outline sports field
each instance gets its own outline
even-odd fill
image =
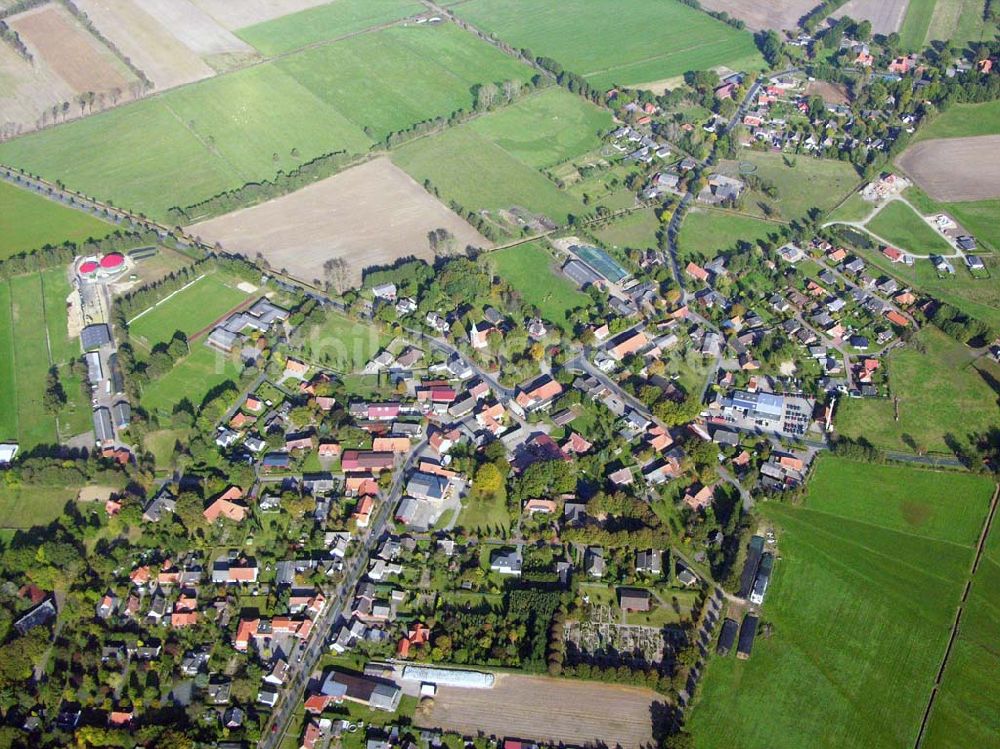
[[[678,248],[682,257],[687,258],[697,255],[710,259],[722,252],[736,249],[740,242],[752,244],[778,231],[781,226],[749,217],[701,209],[694,209],[684,217],[678,239]]]
[[[338,0],[329,3],[240,29],[237,35],[264,54],[270,56],[281,54],[323,41],[335,39],[379,25],[389,23],[424,11],[426,7],[413,0]]]
[[[67,363],[80,354],[78,341],[68,337],[65,302],[70,288],[61,268],[14,277],[0,284],[0,395],[7,406],[0,410],[0,439],[16,439],[24,450],[39,444],[50,444],[91,429],[89,402],[81,392],[79,380],[71,377]],[[53,364],[59,366],[62,383],[68,399],[66,407],[59,415],[59,430],[56,418],[45,410],[43,400],[47,373]]]
[[[772,628],[770,637],[758,635],[750,660],[713,656],[702,682],[702,692],[688,722],[698,747],[791,748],[811,746],[911,748],[939,666],[992,493],[992,482],[986,478],[897,466],[877,466],[821,456],[803,507],[766,502],[760,512],[778,527],[777,563],[761,616]]]
[[[602,88],[615,84],[630,85],[656,82],[689,71],[724,65],[734,69],[756,69],[763,65],[749,32],[737,30],[675,0],[564,0],[558,3],[541,3],[530,0],[510,0],[500,3],[487,0],[472,0],[454,7],[457,14],[518,48],[528,48],[534,55],[553,58],[565,68],[583,76],[593,85]]]
[[[885,206],[866,226],[874,233],[895,246],[915,254],[924,255],[935,253],[943,253],[950,254],[953,250],[948,242],[931,227],[905,203],[894,201]]]
[[[435,26],[396,27],[305,50],[279,60],[201,82],[0,145],[0,160],[62,182],[73,188],[164,220],[170,207],[184,207],[252,181],[264,179],[330,152],[366,153],[375,138],[474,105],[474,89],[479,83],[529,80],[532,70],[449,23]]]
[[[250,298],[247,292],[238,288],[239,280],[219,271],[207,274],[136,319],[129,326],[129,334],[134,342],[148,349],[162,342],[169,342],[177,330],[189,337],[205,328],[234,308]]]
[[[537,307],[543,319],[567,329],[566,313],[573,309],[588,305],[592,302],[589,296],[577,290],[575,284],[563,275],[556,275],[557,264],[551,253],[538,243],[530,243],[490,253],[485,256],[485,262],[493,266],[497,275],[519,292],[524,301]]]
[[[907,347],[893,351],[888,360],[890,389],[898,400],[899,420],[895,421],[893,402],[889,398],[841,399],[835,414],[835,425],[839,433],[852,438],[864,437],[879,448],[912,452],[915,446],[931,452],[952,453],[946,442],[946,435],[954,435],[963,441],[970,432],[984,432],[1000,423],[1000,408],[997,404],[997,395],[973,364],[970,350],[929,325],[919,333],[919,340],[926,353]]]
[[[0,205],[4,206],[0,214],[0,259],[25,251],[36,249],[48,244],[57,245],[66,241],[81,242],[89,238],[100,238],[114,231],[112,225],[84,213],[62,205],[30,191],[16,187],[4,181],[0,181]]]

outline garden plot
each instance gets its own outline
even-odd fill
[[[622,664],[642,668],[661,663],[672,642],[665,628],[622,624],[620,613],[613,606],[595,605],[590,607],[588,615],[584,620],[567,622],[565,626],[565,638],[573,660],[597,663]],[[683,640],[683,635],[678,631],[678,638]]]

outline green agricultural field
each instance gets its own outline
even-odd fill
[[[350,373],[363,369],[367,362],[392,340],[383,335],[374,325],[355,321],[333,312],[329,312],[321,323],[314,324],[305,332],[304,339],[296,343],[302,346],[302,355],[309,361],[343,373]]]
[[[968,42],[990,41],[996,34],[996,25],[984,20],[984,5],[982,0],[910,0],[900,32],[902,46],[906,49],[919,51],[932,41],[947,41],[958,46]]]
[[[708,259],[713,258],[721,252],[735,249],[740,242],[753,244],[780,230],[779,225],[744,216],[736,215],[718,211],[695,209],[684,218],[678,238],[678,246],[682,259],[698,256]]]
[[[591,304],[589,296],[577,290],[576,285],[566,277],[555,274],[557,265],[551,253],[538,243],[529,243],[490,253],[486,257],[487,264],[495,267],[495,273],[520,293],[524,301],[538,308],[542,318],[563,327],[567,327],[567,314],[570,310]]]
[[[919,50],[924,47],[934,10],[935,4],[940,0],[909,0],[903,22],[899,33],[902,46],[906,49]]]
[[[1000,221],[996,221],[1000,213],[1000,199],[944,204],[943,208],[957,219],[965,229],[973,234],[981,246],[995,253],[1000,254]]]
[[[658,244],[656,234],[665,225],[656,217],[654,208],[645,208],[630,213],[606,225],[592,231],[600,244],[604,246],[616,249],[645,249],[656,248]]]
[[[403,130],[420,121],[447,116],[459,109],[470,110],[474,102],[472,88],[485,83],[500,83],[505,80],[526,82],[535,74],[532,69],[490,46],[452,24],[431,26],[396,27],[355,37],[333,44],[312,48],[277,62],[279,68],[289,74],[319,98],[341,111],[359,128],[364,128],[377,140],[392,132]]]
[[[698,700],[687,723],[699,748],[731,747],[788,749],[809,746],[900,748],[912,746],[943,653],[973,555],[973,547],[987,511],[993,484],[988,479],[953,473],[930,473],[915,468],[861,464],[830,457],[821,457],[803,507],[770,502],[761,506],[761,513],[778,527],[778,559],[761,617],[773,627],[770,637],[758,636],[749,660],[713,656],[707,668]]]
[[[29,251],[47,245],[57,245],[67,241],[80,243],[90,238],[101,238],[112,232],[115,228],[108,223],[3,181],[0,185],[0,205],[4,206],[0,214],[0,260],[25,250]]]
[[[419,182],[430,181],[440,192],[441,198],[447,203],[454,200],[466,209],[496,211],[519,205],[535,213],[542,213],[558,223],[565,223],[569,214],[584,214],[585,208],[581,202],[562,192],[547,178],[467,126],[458,126],[430,138],[425,138],[406,144],[393,152],[392,160]]]
[[[1000,134],[1000,99],[983,103],[951,105],[946,111],[935,115],[931,121],[921,126],[917,132],[917,141],[938,138],[953,138]]]
[[[345,36],[423,12],[427,8],[413,0],[339,0],[331,3],[284,16],[241,29],[236,34],[267,56],[287,53],[305,46]]]
[[[892,400],[888,398],[860,399],[841,399],[834,416],[838,433],[853,438],[863,437],[879,448],[912,452],[915,446],[931,452],[950,453],[945,436],[954,435],[962,441],[971,432],[984,432],[1000,423],[1000,408],[997,404],[997,395],[972,363],[971,350],[946,336],[935,328],[929,326],[919,333],[919,340],[925,354],[912,347],[895,350],[888,358],[890,391],[898,399],[899,421],[895,420]]]
[[[953,251],[949,243],[908,206],[904,203],[897,201],[888,204],[873,218],[865,225],[873,233],[895,246],[920,255],[939,253],[947,254]]]
[[[7,283],[0,283],[0,397],[5,404],[16,404],[16,390],[17,384],[15,364],[12,354],[14,347],[14,330],[11,320],[11,297],[10,288]],[[16,407],[7,407],[0,409],[0,441],[16,440],[18,436],[18,413]]]
[[[474,121],[470,126],[474,131],[487,138],[522,162],[537,169],[545,169],[582,155],[599,147],[602,141],[600,136],[610,130],[613,124],[610,113],[599,109],[583,99],[560,88],[550,88],[536,95],[527,97],[504,109]]]
[[[81,487],[11,486],[0,484],[0,526],[6,529],[25,529],[35,526],[48,524],[62,515],[67,502],[75,501]]]
[[[213,272],[203,277],[136,319],[129,326],[130,338],[149,349],[159,343],[170,341],[176,331],[180,331],[189,337],[207,327],[237,306],[249,300],[249,295],[237,287],[239,280],[221,272]]]
[[[530,0],[510,0],[500,3],[487,0],[472,0],[454,7],[457,14],[519,48],[528,48],[534,55],[554,58],[567,69],[586,77],[596,87],[650,83],[673,77],[688,71],[723,65],[737,69],[757,69],[763,65],[751,35],[733,28],[675,0],[564,0],[558,3],[541,3]]]
[[[780,211],[780,217],[787,220],[805,215],[812,207],[825,211],[831,209],[858,186],[860,180],[855,170],[849,163],[830,159],[820,159],[809,156],[790,157],[791,167],[785,161],[785,155],[767,152],[744,151],[739,158],[757,166],[758,176],[774,184],[778,192],[777,202],[763,196],[750,195],[745,199],[745,210],[759,214],[758,200],[776,203]]]
[[[169,372],[159,379],[144,386],[141,398],[141,405],[149,412],[157,412],[162,416],[169,416],[173,411],[174,406],[182,400],[187,399],[197,408],[212,389],[228,380],[236,382],[240,374],[241,368],[235,360],[198,342],[192,345],[190,354],[175,365]]]

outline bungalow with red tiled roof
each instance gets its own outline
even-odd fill
[[[246,519],[247,512],[247,508],[222,497],[215,500],[203,511],[203,515],[208,523],[213,523],[222,518],[235,522],[241,522]]]
[[[565,452],[577,455],[583,455],[589,452],[594,445],[576,432],[572,432],[563,444],[561,449]]]
[[[371,451],[347,450],[342,453],[341,463],[342,469],[345,473],[377,473],[394,468],[395,453],[383,451],[377,452]]]
[[[669,433],[661,426],[655,425],[649,429],[647,436],[647,442],[652,449],[660,452],[669,448],[674,442]]]
[[[314,436],[310,433],[296,433],[286,435],[285,446],[285,451],[290,452],[297,450],[312,450],[314,447]]]
[[[400,639],[397,648],[397,655],[401,658],[408,658],[411,647],[418,647],[426,644],[430,642],[431,629],[424,624],[417,622],[409,630],[406,636]]]
[[[895,303],[901,306],[910,306],[916,303],[916,297],[911,291],[902,291],[895,295],[893,299]]]
[[[695,484],[687,489],[683,499],[685,505],[694,510],[702,510],[711,504],[714,498],[714,492],[712,487],[702,486],[699,484]]]
[[[732,460],[733,465],[739,467],[743,467],[749,464],[751,460],[752,456],[748,451],[744,449],[741,453]]]
[[[888,72],[903,75],[910,71],[914,63],[915,59],[912,55],[896,57],[888,66]]]
[[[909,321],[905,317],[895,310],[889,310],[885,316],[893,325],[900,327],[906,327],[909,325]]]
[[[826,296],[828,292],[824,287],[818,284],[814,280],[809,280],[807,287],[807,292],[814,297],[819,297]]]
[[[127,711],[121,710],[119,711],[110,711],[108,718],[108,725],[116,727],[125,727],[131,724],[134,718],[134,713],[131,709]]]
[[[229,422],[230,429],[238,430],[242,429],[251,419],[246,414],[241,411],[238,411]]]
[[[336,404],[337,401],[335,397],[327,396],[316,396],[315,400],[318,407],[322,410],[327,412],[332,410]]]
[[[170,618],[171,627],[176,628],[182,628],[191,626],[197,623],[199,616],[198,612],[174,612]]]
[[[236,635],[233,644],[234,649],[240,652],[246,652],[251,640],[256,637],[260,627],[261,620],[258,618],[254,619],[241,619],[239,622]]]
[[[286,362],[285,373],[286,376],[292,376],[300,378],[303,378],[309,369],[309,365],[303,362],[293,358],[288,358]]]
[[[340,456],[341,452],[341,447],[339,443],[321,443],[318,448],[318,455],[322,458],[335,458]]]
[[[531,515],[538,513],[551,515],[556,513],[557,505],[555,501],[550,499],[534,498],[526,501],[523,508],[524,513]]]
[[[540,410],[550,405],[553,400],[563,392],[562,386],[549,375],[542,375],[526,385],[521,387],[515,399],[516,404],[526,411]]]
[[[621,361],[626,357],[632,354],[639,352],[649,344],[649,339],[645,332],[641,330],[634,330],[632,331],[626,331],[612,338],[608,345],[607,352],[610,357],[617,361]]]
[[[882,247],[882,254],[894,264],[903,260],[904,254],[901,250],[890,246]]]
[[[826,255],[831,262],[838,263],[842,261],[846,258],[848,254],[846,249],[842,248],[834,248]]]
[[[412,446],[409,438],[405,437],[376,437],[373,441],[373,452],[387,452],[392,453],[405,454],[409,452]]]
[[[803,461],[798,457],[790,455],[781,455],[778,459],[779,464],[784,467],[797,471],[802,471],[804,467]]]
[[[307,724],[302,739],[300,749],[314,749],[323,734],[322,730],[319,725],[315,720],[310,720]]]
[[[359,475],[349,475],[345,477],[345,484],[344,489],[345,495],[350,497],[372,495],[377,494],[379,489],[377,480],[370,474],[363,474]]]
[[[370,522],[371,514],[374,508],[374,499],[369,495],[365,495],[359,500],[356,511],[351,515],[359,528],[364,528],[368,526]]]
[[[421,460],[418,467],[418,471],[424,473],[428,473],[441,476],[449,480],[459,475],[456,471],[450,470],[433,461],[425,460]]]
[[[706,283],[708,282],[710,276],[709,272],[692,261],[686,266],[685,271],[688,275],[696,280]]]
[[[138,587],[143,586],[149,582],[151,578],[150,570],[148,566],[142,566],[133,570],[130,574],[130,579],[132,583]]]
[[[246,409],[254,413],[257,413],[263,409],[265,405],[263,401],[252,395],[248,395],[246,399],[244,406]]]
[[[423,402],[429,401],[433,403],[444,404],[452,403],[456,399],[457,395],[455,389],[445,383],[424,385],[417,388],[416,393],[418,401]]]

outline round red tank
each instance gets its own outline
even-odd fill
[[[99,266],[97,262],[93,261],[86,261],[79,266],[79,273],[86,275],[90,275],[94,273],[98,270]]]
[[[119,253],[110,253],[102,258],[100,262],[101,267],[107,270],[110,270],[118,268],[124,263],[124,257]]]

